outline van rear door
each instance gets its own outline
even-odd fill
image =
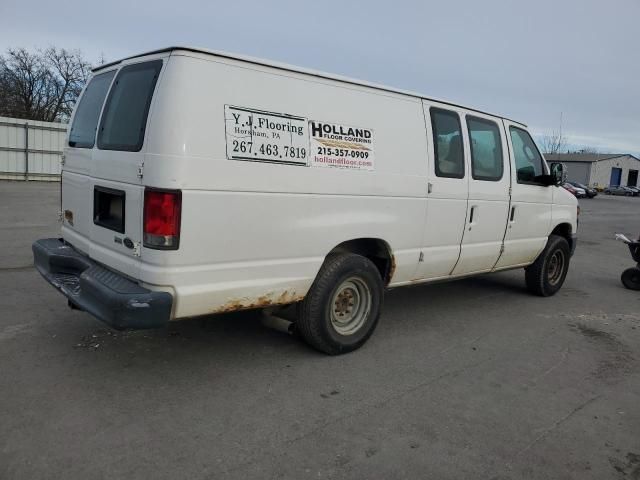
[[[73,118],[63,172],[62,200],[64,215],[63,235],[65,239],[97,261],[135,278],[138,272],[138,262],[131,262],[132,257],[139,257],[142,240],[142,215],[144,192],[141,175],[144,162],[144,140],[153,94],[164,62],[160,59],[115,67],[107,72],[96,74],[85,89]]]

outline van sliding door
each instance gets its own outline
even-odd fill
[[[509,207],[510,172],[507,142],[502,133],[501,123],[493,117],[475,112],[464,114],[464,138],[470,174],[468,205],[460,258],[452,274],[459,275],[491,271],[501,254]]]
[[[443,107],[423,101],[424,114],[429,142],[429,159],[427,195],[427,207],[425,227],[422,244],[422,260],[419,264],[416,279],[431,279],[449,276],[458,261],[460,253],[460,245],[463,234],[467,209],[468,191],[468,175],[465,159],[462,124],[460,114],[455,108]]]

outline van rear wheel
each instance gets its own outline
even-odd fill
[[[550,235],[546,247],[533,264],[525,268],[525,279],[527,287],[531,292],[541,296],[552,296],[562,287],[569,268],[570,250],[569,244],[565,238],[557,235]]]
[[[318,350],[331,355],[335,355],[352,351],[363,345],[375,330],[381,311],[384,287],[379,271],[369,259],[360,255],[349,253],[345,254],[333,254],[327,257],[312,286],[301,305],[298,319],[295,328],[306,342]]]

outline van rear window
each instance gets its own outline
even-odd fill
[[[111,89],[101,120],[98,138],[98,148],[104,150],[140,151],[143,143],[148,113],[157,79],[162,65],[162,60],[124,66],[118,74]]]
[[[431,108],[430,112],[433,129],[435,160],[435,172],[438,177],[460,178],[464,178],[464,154],[461,127],[458,114],[452,111]]]
[[[69,146],[80,148],[93,148],[95,142],[95,138],[99,117],[108,90],[116,70],[94,76],[87,86],[77,108],[69,135]]]
[[[497,124],[492,121],[475,117],[467,117],[467,123],[471,150],[472,170],[472,175],[475,180],[494,181],[499,181],[503,175],[503,157],[500,132]]]

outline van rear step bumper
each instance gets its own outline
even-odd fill
[[[170,318],[173,297],[167,292],[151,291],[136,284],[128,279],[101,266],[66,243],[62,239],[50,238],[38,240],[32,244],[35,266],[42,276],[69,299],[70,304],[88,312],[115,329],[144,329],[161,327],[167,324]]]

